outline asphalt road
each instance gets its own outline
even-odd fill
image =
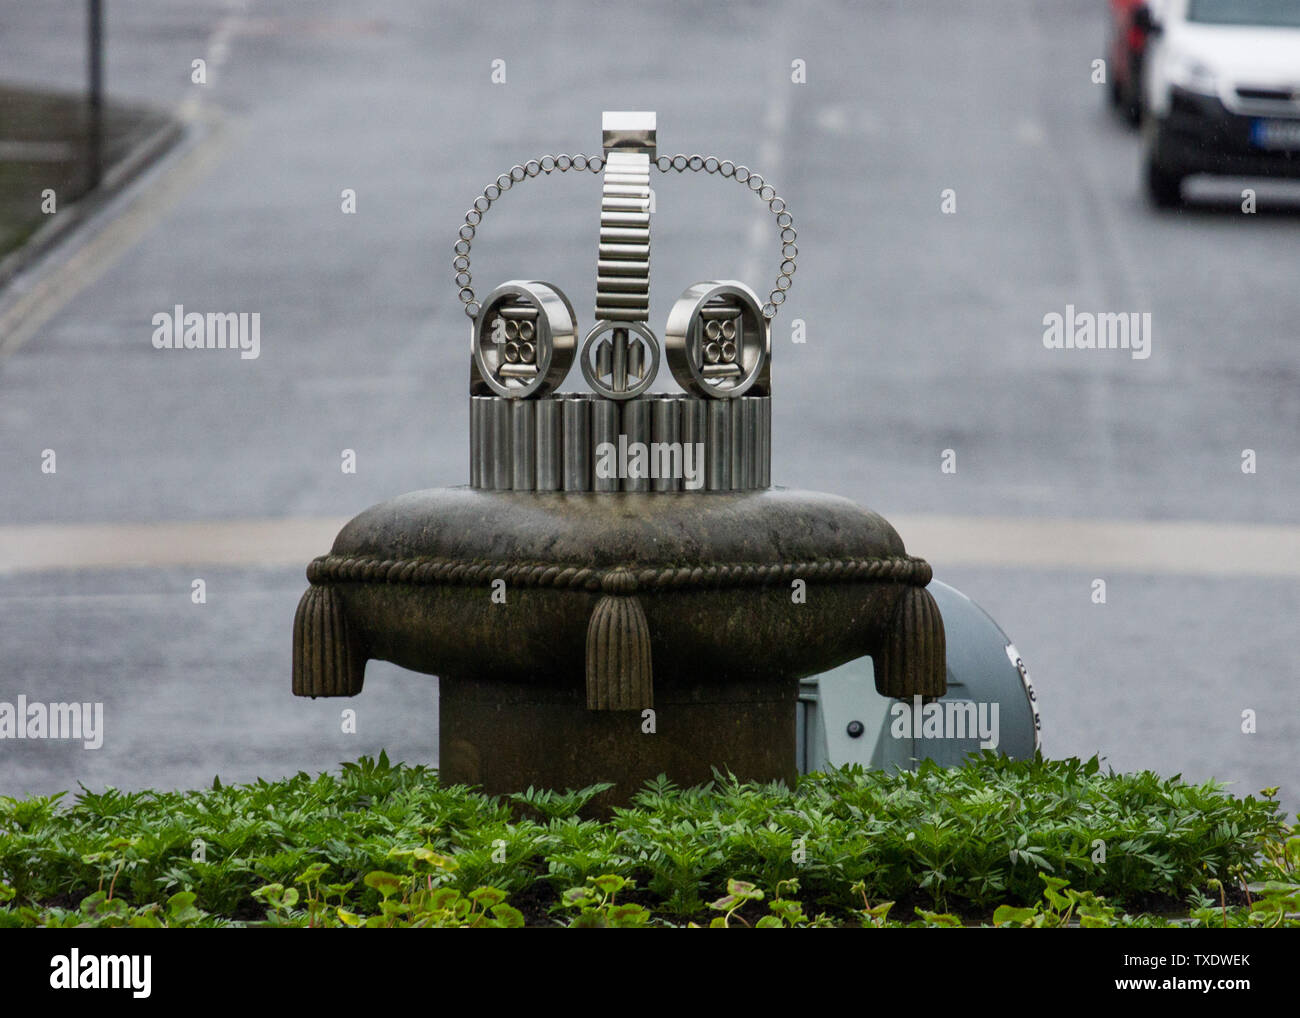
[[[547,152],[598,151],[601,109],[657,109],[661,151],[713,153],[759,169],[788,201],[799,231],[799,271],[774,333],[774,480],[847,495],[899,521],[946,517],[1296,526],[1300,492],[1300,190],[1259,184],[1260,213],[1240,214],[1239,182],[1214,182],[1181,214],[1153,214],[1138,193],[1138,138],[1107,113],[1089,64],[1103,53],[1104,4],[1087,0],[874,3],[450,5],[257,3],[109,2],[107,81],[114,95],[182,111],[189,139],[85,232],[42,267],[0,298],[0,523],[19,539],[37,525],[343,518],[400,491],[466,483],[466,327],[448,265],[456,229],[475,192],[510,165]],[[437,753],[435,681],[374,662],[356,701],[300,701],[289,696],[289,637],[306,559],[208,566],[0,571],[0,700],[103,700],[107,739],[97,751],[51,743],[0,741],[0,794],[42,793],[75,786],[184,786],[322,769],[363,752],[432,763]],[[1299,567],[1201,574],[1194,541],[1177,569],[1036,566],[976,546],[947,564],[899,525],[908,548],[984,606],[1015,639],[1038,685],[1048,755],[1102,755],[1112,767],[1226,780],[1241,794],[1279,783],[1290,810],[1300,809]],[[672,174],[656,181],[652,325],[692,281],[737,276],[766,293],[780,261],[771,219],[739,185]],[[542,275],[563,286],[586,322],[593,302],[597,181],[572,175],[522,186],[486,216],[474,249],[476,283]],[[8,81],[78,88],[82,75],[81,2],[0,8],[0,73]],[[261,313],[261,356],[153,350],[151,317],[174,307]],[[1043,317],[1070,304],[1082,311],[1152,313],[1151,357],[1043,347]],[[208,61],[208,84],[190,83],[192,60]],[[358,711],[356,735],[339,730],[343,708]],[[357,473],[340,472],[340,450],[356,450]],[[356,215],[340,212],[342,189],[356,189]],[[207,604],[189,600],[194,577],[207,581]],[[1092,603],[1093,579],[1107,580],[1107,604]],[[791,343],[792,319],[805,321],[807,343]],[[1241,472],[1245,448],[1256,450],[1258,473]],[[57,473],[41,472],[44,449],[57,451]],[[791,82],[793,60],[806,61],[806,84]],[[1243,734],[1242,711],[1255,711],[1259,730]],[[956,214],[941,212],[943,190],[955,191]],[[956,452],[956,474],[939,469],[946,449]]]

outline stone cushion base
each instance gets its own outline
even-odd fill
[[[662,773],[683,787],[709,781],[715,767],[755,781],[795,780],[795,716],[798,679],[870,653],[879,692],[890,697],[939,696],[945,691],[944,623],[927,589],[930,567],[906,553],[897,534],[882,518],[841,498],[782,489],[739,493],[524,493],[459,489],[414,492],[366,510],[342,529],[330,554],[313,561],[294,625],[293,692],[306,697],[359,694],[367,659],[380,659],[439,676],[440,779],[500,794],[530,787],[578,788],[602,781],[617,783],[594,804],[600,811],[629,801],[644,781]]]
[[[778,489],[738,493],[517,493],[455,488],[409,493],[366,510],[342,529],[331,553],[312,562],[295,626],[293,691],[300,695],[355,695],[361,688],[366,659],[380,658],[454,682],[460,676],[563,690],[583,689],[588,710],[638,710],[655,705],[656,675],[688,676],[698,688],[752,680],[782,686],[869,653],[875,660],[878,690],[889,696],[940,696],[945,690],[943,622],[925,586],[932,575],[925,561],[906,555],[901,539],[882,517],[835,496]]]

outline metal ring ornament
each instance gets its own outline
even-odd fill
[[[485,299],[472,329],[472,357],[478,377],[494,394],[512,399],[544,395],[558,388],[568,373],[576,350],[576,317],[570,301],[557,287],[542,281],[511,280],[498,286]]]
[[[601,320],[586,334],[580,356],[581,370],[588,383],[597,394],[608,399],[622,401],[631,399],[644,393],[653,382],[660,366],[660,354],[659,343],[653,332],[641,321]],[[648,349],[649,363],[643,366],[643,371],[636,383],[621,390],[605,382],[592,362],[594,357],[599,357],[599,349],[596,342],[604,333],[622,329],[637,334]]]
[[[766,395],[770,356],[770,326],[755,293],[742,282],[729,280],[697,282],[683,292],[670,311],[665,332],[666,355],[669,367],[678,384],[690,394],[715,398],[735,398],[743,395],[762,379],[761,394]]]

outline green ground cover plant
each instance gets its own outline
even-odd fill
[[[1300,926],[1300,838],[1275,804],[1276,788],[1238,798],[1213,783],[1195,785],[1149,773],[1104,772],[1096,759],[1014,762],[988,752],[956,769],[924,764],[915,772],[890,773],[848,768],[801,778],[796,786],[745,784],[721,773],[707,786],[682,790],[663,778],[642,788],[631,806],[600,819],[587,816],[592,799],[608,785],[567,792],[536,791],[502,798],[439,783],[435,770],[364,757],[333,773],[182,792],[93,792],[0,801],[0,926],[654,926],[774,927],[843,926]]]

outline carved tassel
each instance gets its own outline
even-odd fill
[[[333,586],[312,584],[301,598],[294,621],[292,665],[292,692],[299,696],[353,696],[360,693],[363,684],[366,656],[353,635],[340,597]]]
[[[634,594],[636,583],[634,575],[627,569],[615,568],[602,579],[602,589],[606,592],[595,606],[589,624],[586,643],[587,706],[589,710],[639,710],[653,706],[653,691],[650,637],[644,610]]]
[[[929,591],[921,587],[908,586],[905,590],[895,610],[894,618],[878,653],[873,655],[876,689],[882,696],[899,698],[942,696],[946,691],[946,645],[943,621],[938,607]]]

